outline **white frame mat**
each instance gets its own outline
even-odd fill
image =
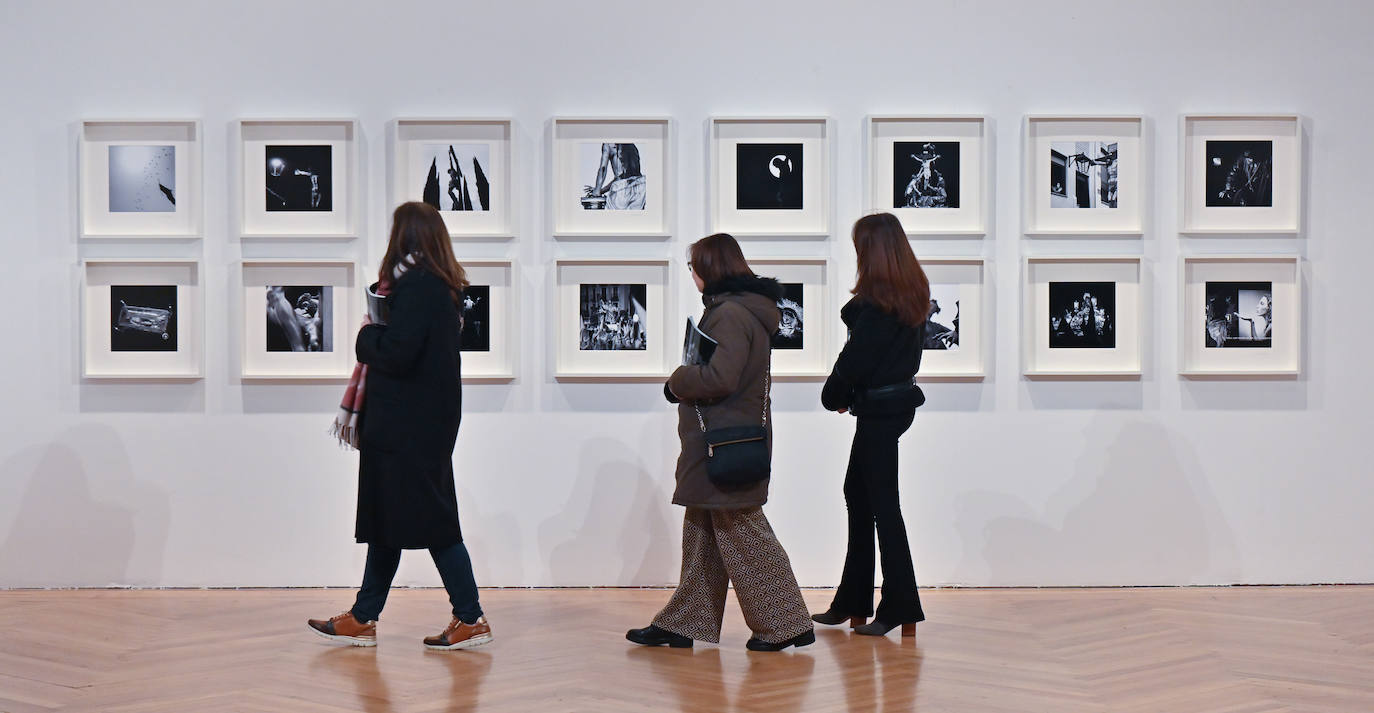
[[[1190,378],[1237,376],[1294,377],[1300,374],[1302,334],[1302,297],[1301,258],[1296,255],[1200,255],[1180,257],[1180,375]],[[1210,348],[1206,346],[1206,282],[1270,282],[1272,289],[1270,302],[1272,321],[1278,324],[1269,348]]]
[[[708,175],[709,211],[708,221],[712,232],[727,232],[737,237],[770,236],[826,238],[830,235],[831,205],[831,137],[833,130],[829,117],[712,117],[708,123],[709,165]],[[802,147],[802,208],[798,210],[740,209],[736,208],[737,162],[735,147],[741,143],[800,143]]]
[[[136,237],[145,238],[193,238],[202,236],[204,227],[202,126],[200,120],[150,119],[93,119],[82,122],[79,131],[79,163],[80,229],[82,238]],[[175,201],[172,211],[112,211],[110,190],[111,148],[116,146],[169,146],[173,148],[174,185],[170,187]]]
[[[490,351],[462,351],[462,375],[465,383],[512,381],[516,374],[517,343],[520,323],[519,299],[520,295],[517,265],[509,259],[459,259],[466,272],[469,282],[475,285],[484,285],[490,287],[489,330]]]
[[[772,349],[772,375],[780,379],[825,378],[829,373],[833,359],[833,343],[837,310],[834,305],[831,281],[833,271],[827,258],[797,257],[759,257],[747,260],[752,269],[761,276],[777,278],[781,283],[800,283],[802,287],[802,305],[803,348],[798,350],[786,349]]]
[[[234,182],[240,237],[247,238],[352,238],[357,237],[362,198],[357,145],[360,133],[357,121],[352,119],[245,119],[234,122],[234,144],[237,148]],[[266,211],[266,149],[267,145],[328,145],[331,149],[331,209],[327,211]]]
[[[490,204],[486,210],[464,211],[440,210],[451,237],[457,239],[507,239],[513,237],[513,217],[518,206],[513,170],[514,163],[513,120],[506,118],[399,118],[392,122],[389,133],[392,146],[391,201],[388,211],[405,202],[423,200],[424,186],[421,177],[425,171],[421,157],[427,144],[481,144],[488,147],[488,165],[484,167],[489,185]],[[440,163],[441,206],[445,204],[448,169]],[[476,193],[475,184],[470,180],[471,193]]]
[[[550,125],[549,202],[553,237],[560,238],[630,237],[665,238],[670,236],[675,213],[675,173],[673,120],[667,117],[554,117]],[[617,143],[635,143],[639,148],[642,175],[647,179],[644,210],[589,210],[584,208],[580,196],[580,188],[593,179],[580,174],[582,144]]]
[[[1143,236],[1149,173],[1147,164],[1150,159],[1145,134],[1144,118],[1140,116],[1066,116],[1033,115],[1023,118],[1022,218],[1024,234],[1028,236]],[[1050,164],[1051,144],[1070,142],[1109,141],[1117,143],[1117,208],[1052,207]],[[1066,177],[1065,188],[1067,196],[1068,182]]]
[[[1299,115],[1236,115],[1196,114],[1181,117],[1179,126],[1180,146],[1180,232],[1186,234],[1297,234],[1300,229],[1302,206],[1301,184],[1303,179],[1302,143],[1302,123]],[[1207,206],[1207,175],[1206,145],[1209,140],[1254,141],[1272,141],[1271,189],[1272,198],[1270,207]]]
[[[676,313],[669,260],[608,258],[604,259],[560,259],[554,264],[552,293],[554,304],[550,313],[553,319],[550,329],[554,332],[554,378],[560,380],[656,380],[668,377],[670,359],[674,364],[680,351],[681,325],[668,323]],[[642,284],[646,286],[646,321],[657,320],[657,325],[650,323],[646,328],[647,343],[645,350],[581,350],[580,345],[581,318],[579,286],[583,284]]]
[[[86,379],[174,380],[196,380],[204,377],[204,294],[201,262],[193,260],[145,258],[103,258],[86,260],[81,263],[82,345],[82,376]],[[111,302],[110,287],[119,284],[144,285],[173,285],[177,287],[175,318],[177,322],[177,349],[173,351],[139,351],[117,352],[112,349]]]
[[[355,360],[354,340],[361,322],[363,295],[357,263],[342,259],[251,259],[240,262],[239,307],[242,311],[240,338],[240,377],[246,381],[292,380],[299,381],[345,380],[350,377]],[[320,285],[332,288],[332,319],[333,349],[329,352],[269,352],[266,348],[265,288],[272,285]]]
[[[924,349],[918,379],[922,381],[976,381],[986,378],[987,337],[990,333],[987,327],[991,313],[987,299],[987,265],[982,257],[921,257],[920,261],[932,286],[957,286],[959,295],[959,344],[957,349],[949,350]],[[936,318],[951,321],[953,314],[945,314],[948,305],[941,305],[941,315]]]
[[[1023,375],[1029,378],[1140,378],[1142,374],[1142,337],[1146,292],[1143,287],[1143,262],[1140,256],[1047,256],[1025,258],[1023,268],[1022,347]],[[1049,283],[1053,281],[1110,281],[1115,283],[1114,348],[1049,348]]]
[[[867,163],[864,204],[868,212],[890,212],[898,217],[908,235],[980,236],[986,234],[987,216],[991,192],[991,169],[989,161],[989,140],[985,116],[926,116],[873,115],[866,118],[865,138]],[[891,191],[878,190],[885,186],[895,188],[894,147],[899,142],[959,142],[959,208],[912,208],[896,206]]]

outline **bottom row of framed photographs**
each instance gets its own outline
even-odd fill
[[[671,261],[656,259],[568,259],[553,266],[551,361],[555,378],[562,380],[659,379],[670,373],[681,345]],[[1186,377],[1295,376],[1300,372],[1301,263],[1296,255],[1207,255],[1180,259],[1179,373]],[[1129,378],[1141,376],[1147,292],[1142,288],[1142,260],[1132,256],[1025,258],[1022,304],[1022,373],[1029,378]],[[230,322],[239,322],[238,373],[243,380],[331,380],[348,378],[353,362],[352,336],[363,314],[365,282],[355,262],[337,260],[254,260],[238,263],[238,299],[230,299]],[[83,376],[88,379],[177,380],[203,377],[205,318],[202,269],[198,260],[92,259],[83,263]],[[931,283],[931,311],[925,327],[922,379],[977,380],[985,377],[991,319],[986,267],[981,257],[922,258]],[[781,323],[773,338],[773,374],[784,379],[824,377],[842,343],[831,263],[823,258],[769,258],[750,261],[756,272],[782,282]],[[463,261],[471,284],[462,297],[464,379],[477,382],[513,380],[517,372],[520,294],[516,264],[508,260]]]

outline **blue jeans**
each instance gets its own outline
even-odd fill
[[[449,596],[454,616],[469,624],[473,623],[483,615],[469,555],[463,543],[459,542],[445,548],[430,548],[430,552]],[[377,621],[384,606],[401,557],[401,550],[369,543],[363,580],[352,610],[354,617],[361,622]]]

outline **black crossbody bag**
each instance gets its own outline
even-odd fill
[[[761,425],[738,426],[712,429],[708,430],[700,406],[694,403],[694,409],[707,446],[707,475],[712,484],[721,489],[736,489],[755,484],[768,478],[771,472],[771,460],[768,440],[767,419],[770,395],[771,365],[765,373],[763,407]]]

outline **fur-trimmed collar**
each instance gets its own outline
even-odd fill
[[[745,276],[741,275],[729,277],[707,284],[703,290],[703,296],[708,297],[721,294],[732,293],[751,293],[758,294],[773,300],[780,299],[784,293],[783,288],[777,279],[752,275]]]

